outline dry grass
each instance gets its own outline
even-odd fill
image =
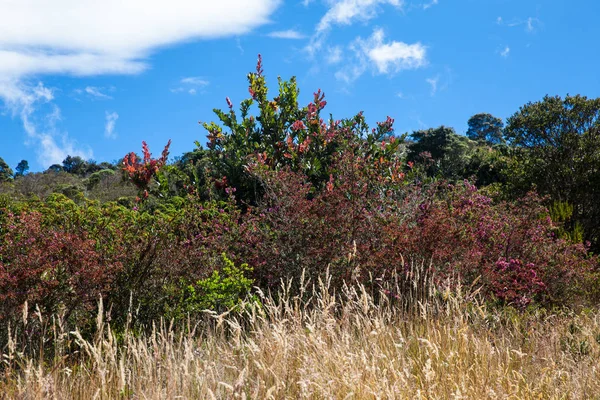
[[[467,296],[458,290],[420,296],[427,299],[406,309],[384,297],[375,304],[372,295],[362,287],[348,288],[341,296],[333,296],[322,282],[304,293],[304,301],[283,292],[283,301],[276,302],[264,295],[262,307],[248,305],[246,314],[213,316],[215,322],[183,334],[164,324],[143,337],[127,332],[119,341],[100,317],[97,324],[102,328],[94,341],[84,341],[78,332],[64,332],[55,324],[54,340],[61,346],[70,347],[70,353],[59,350],[54,362],[47,366],[37,358],[20,355],[14,340],[4,356],[4,376],[0,378],[0,398],[109,399],[223,399],[227,398],[278,399],[290,398],[333,399],[426,399],[497,399],[569,399],[600,398],[600,311],[574,315],[543,313],[522,314],[489,310],[472,295]]]

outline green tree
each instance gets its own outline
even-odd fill
[[[256,70],[248,75],[250,98],[243,100],[240,105],[240,121],[229,98],[226,99],[229,110],[225,111],[218,109],[213,109],[222,125],[230,131],[225,133],[221,126],[213,122],[202,124],[208,132],[208,144],[210,163],[209,176],[219,188],[229,185],[237,189],[237,197],[243,201],[253,203],[260,195],[260,186],[245,170],[251,155],[260,154],[269,159],[273,166],[285,165],[288,161],[285,157],[287,132],[294,133],[289,129],[295,121],[303,119],[307,111],[298,106],[298,90],[295,77],[286,82],[279,78],[279,95],[270,101],[262,64],[262,59],[259,54]],[[258,107],[259,117],[248,115],[253,104]]]
[[[409,152],[408,157],[409,161],[416,161],[424,156],[424,152],[428,154],[426,155],[434,160],[441,160],[445,155],[452,139],[456,134],[453,128],[442,126],[435,128],[430,128],[426,130],[422,130],[416,131],[411,134],[411,138],[415,141],[409,146]]]
[[[472,151],[477,144],[465,136],[457,135],[453,128],[443,126],[439,127],[416,131],[411,134],[414,142],[409,145],[408,161],[419,163],[420,167],[424,169],[428,176],[454,180],[466,178],[467,168],[469,164]]]
[[[480,113],[472,116],[468,121],[468,129],[466,134],[470,139],[484,141],[490,144],[499,144],[504,142],[503,135],[503,130],[504,124],[502,120],[488,113]]]
[[[474,180],[478,186],[486,186],[492,184],[505,182],[505,171],[508,160],[507,153],[507,146],[503,144],[491,145],[488,141],[474,140],[470,138],[456,133],[453,128],[442,126],[439,127],[416,131],[411,135],[414,141],[409,144],[408,161],[417,163],[418,170],[426,172],[427,176],[453,181],[468,179]]]
[[[249,91],[251,97],[241,102],[239,116],[234,109],[233,103],[227,98],[228,111],[214,110],[221,123],[204,123],[203,127],[208,131],[208,160],[205,178],[219,189],[234,187],[236,198],[242,203],[255,204],[262,194],[261,182],[247,170],[249,166],[257,163],[273,170],[285,168],[304,173],[315,188],[322,188],[330,178],[333,161],[344,149],[355,148],[357,156],[361,154],[376,160],[387,160],[397,156],[403,140],[393,137],[393,121],[389,116],[386,121],[378,123],[376,127],[370,131],[361,112],[351,119],[335,121],[331,117],[327,123],[322,117],[322,111],[326,104],[321,89],[314,93],[312,102],[305,107],[300,107],[298,101],[299,92],[295,76],[287,82],[278,77],[278,94],[271,100],[262,67],[262,60],[259,54],[256,72],[248,73]],[[249,114],[253,105],[259,110],[256,117]]]
[[[12,180],[13,175],[13,171],[12,170],[4,160],[0,157],[0,182],[3,182]]]
[[[55,172],[55,173],[63,171],[63,167],[59,164],[53,164],[44,172]]]
[[[21,160],[18,164],[15,170],[15,174],[14,175],[15,177],[19,176],[23,176],[27,173],[29,169],[29,165],[27,160]]]
[[[520,110],[508,119],[505,134],[506,140],[511,144],[516,162],[512,165],[515,171],[511,176],[511,189],[518,195],[534,187],[542,194],[549,195],[551,202],[565,202],[573,206],[572,223],[579,224],[583,227],[585,239],[592,242],[593,248],[598,249],[600,234],[600,98],[592,99],[578,95],[563,98],[547,96],[541,101],[524,105]]]
[[[77,175],[84,176],[86,172],[87,168],[87,164],[85,160],[78,156],[73,156],[75,157],[69,155],[64,159],[62,163],[63,167],[63,170],[69,173]]]

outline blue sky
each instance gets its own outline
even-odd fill
[[[582,94],[591,97],[600,97],[600,46],[596,45],[600,32],[600,1],[522,0],[223,0],[219,2],[199,0],[53,0],[0,0],[0,155],[13,169],[21,159],[27,159],[33,171],[40,171],[72,154],[99,161],[114,161],[130,151],[139,151],[144,139],[156,155],[170,138],[172,157],[193,149],[195,140],[206,143],[205,133],[197,122],[214,120],[212,108],[226,108],[226,95],[236,104],[248,96],[246,74],[254,68],[258,52],[262,54],[267,79],[275,90],[277,76],[298,78],[302,103],[308,103],[314,90],[323,89],[329,104],[326,109],[338,120],[363,110],[370,124],[390,116],[395,119],[397,134],[444,124],[464,133],[469,116],[484,111],[506,119],[527,102],[540,100],[544,95]]]

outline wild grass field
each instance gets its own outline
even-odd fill
[[[476,287],[435,287],[430,280],[417,279],[401,293],[390,296],[380,293],[371,293],[362,285],[345,286],[340,293],[332,293],[326,277],[318,282],[303,282],[301,293],[292,297],[283,285],[278,299],[260,292],[260,299],[243,303],[240,307],[221,314],[208,313],[203,321],[174,326],[167,321],[155,324],[150,333],[138,334],[130,330],[118,335],[113,331],[100,302],[95,337],[86,341],[79,331],[65,331],[58,317],[45,321],[40,314],[38,322],[47,329],[46,341],[28,343],[17,334],[13,335],[3,359],[0,392],[3,399],[415,399],[591,399],[600,397],[600,314],[599,310],[521,312],[509,309],[489,309],[481,300]],[[50,359],[44,352],[52,352]]]

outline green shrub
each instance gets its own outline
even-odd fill
[[[246,276],[253,270],[245,263],[238,266],[223,253],[222,258],[223,265],[220,271],[214,270],[209,277],[199,280],[194,284],[188,284],[184,282],[179,286],[172,289],[172,297],[176,299],[175,304],[168,305],[166,315],[172,319],[179,320],[189,315],[208,310],[222,312],[238,306],[242,300],[250,291],[254,281]]]

